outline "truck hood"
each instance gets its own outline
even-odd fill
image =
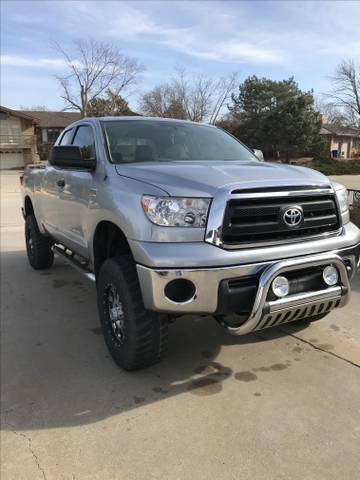
[[[230,161],[212,162],[177,161],[168,163],[149,162],[145,164],[116,165],[116,170],[119,175],[127,177],[159,187],[171,196],[185,197],[213,197],[218,187],[234,183],[238,189],[260,186],[263,181],[267,185],[285,185],[289,184],[308,185],[331,185],[330,180],[320,173],[309,168],[271,163],[257,162],[249,162],[249,163]]]

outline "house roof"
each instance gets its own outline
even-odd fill
[[[39,121],[35,115],[31,115],[31,112],[29,112],[13,110],[9,108],[2,106],[0,106],[0,111],[4,113],[8,113],[12,116],[25,119],[30,120],[35,124],[39,124]]]
[[[360,137],[360,128],[347,126],[342,125],[334,123],[324,123],[321,129],[320,134],[332,135],[341,136]]]
[[[76,121],[81,119],[81,114],[78,112],[68,112],[64,111],[60,112],[46,111],[17,111],[20,113],[28,115],[38,119],[37,125],[43,128],[64,128]]]

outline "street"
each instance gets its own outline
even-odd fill
[[[230,336],[210,317],[187,316],[170,325],[167,357],[157,366],[131,373],[122,371],[110,358],[102,336],[97,311],[95,284],[58,258],[50,270],[36,271],[29,266],[26,255],[18,171],[1,172],[1,480],[113,480],[186,479],[302,480],[350,480],[359,478],[360,424],[360,275],[352,282],[353,294],[349,305],[308,326],[290,324],[239,337]]]

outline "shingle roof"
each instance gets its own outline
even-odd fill
[[[40,111],[17,111],[18,113],[22,113],[29,116],[33,117],[39,120],[38,126],[43,127],[55,127],[64,128],[70,124],[82,118],[80,112],[62,112]]]
[[[34,116],[29,114],[29,112],[13,110],[9,108],[2,106],[0,106],[0,110],[5,113],[7,113],[7,112],[11,115],[16,117],[23,118],[30,120],[32,120],[36,125],[38,122],[38,120]]]
[[[340,125],[341,124],[335,124],[325,123],[327,124],[323,124],[320,133],[323,134],[333,135],[340,136],[344,136],[359,137],[360,135],[360,128]]]

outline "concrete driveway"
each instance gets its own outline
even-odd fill
[[[344,175],[342,176],[329,176],[330,179],[339,183],[343,184],[347,189],[356,190],[360,190],[360,175]]]
[[[96,309],[95,285],[57,258],[51,270],[33,271],[28,264],[25,251],[17,172],[1,172],[1,383],[2,407],[1,466],[2,480],[168,479],[321,480],[350,480],[359,478],[360,426],[360,277],[353,282],[353,296],[349,306],[308,327],[291,325],[266,330],[243,337],[231,337],[211,318],[184,317],[171,326],[167,357],[160,365],[134,373],[123,372],[110,359],[101,334]]]

